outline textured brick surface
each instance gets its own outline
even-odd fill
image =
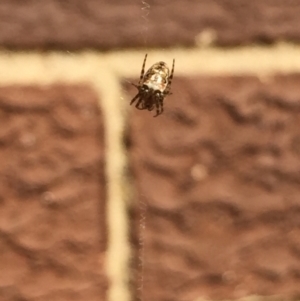
[[[300,41],[299,17],[300,11],[300,3],[296,0],[255,0],[251,1],[245,0],[234,1],[228,0],[179,0],[167,1],[153,0],[143,1],[129,0],[125,1],[75,0],[70,1],[52,0],[43,1],[35,0],[20,1],[16,0],[2,0],[0,4],[0,46],[16,48],[56,48],[75,49],[92,47],[104,49],[116,47],[143,47],[185,45],[190,46],[196,43],[215,43],[221,45],[244,45],[254,42],[272,42],[278,40]]]
[[[106,247],[104,176],[103,166],[104,162],[103,126],[101,115],[97,106],[97,98],[90,88],[83,86],[53,86],[45,87],[0,87],[0,263],[0,300],[65,300],[104,300],[107,283],[103,270],[104,254]]]
[[[300,75],[270,77],[262,82],[257,77],[203,77],[182,79],[174,78],[174,93],[166,102],[164,115],[154,119],[151,113],[132,109],[127,140],[133,176],[132,184],[136,192],[136,201],[148,203],[146,219],[143,285],[145,300],[194,300],[200,296],[215,298],[236,298],[251,294],[266,295],[280,294],[286,297],[300,293],[300,81]],[[132,216],[136,223],[134,230],[138,231],[139,216],[133,207]],[[133,235],[133,244],[137,245],[136,231]]]

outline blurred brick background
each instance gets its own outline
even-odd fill
[[[232,299],[255,300],[292,300],[300,298],[300,30],[299,24],[300,2],[293,0],[197,0],[149,1],[53,0],[2,0],[0,6],[0,299],[9,301],[84,300],[126,301],[133,300],[179,301]],[[152,113],[131,109],[128,104],[137,91],[127,83],[139,79],[143,56],[148,52],[147,67],[161,59],[169,64],[176,59],[173,95],[166,99],[164,115],[154,119]]]

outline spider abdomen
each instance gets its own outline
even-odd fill
[[[143,79],[143,84],[146,85],[154,90],[158,90],[162,92],[164,92],[164,91],[168,85],[169,71],[167,64],[163,62],[160,62],[155,64],[148,70]]]

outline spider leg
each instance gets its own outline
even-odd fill
[[[139,89],[139,86],[132,82],[129,82],[130,84],[134,86],[138,89]]]
[[[144,60],[142,68],[140,77],[139,84],[140,85],[144,76],[145,68],[146,61],[147,57],[147,55],[146,53]]]
[[[162,114],[164,110],[163,102],[163,98],[160,99],[160,103],[161,109],[160,114]]]
[[[143,107],[140,107],[140,105],[142,101],[140,100],[139,100],[136,105],[135,107],[140,110],[143,110]]]
[[[134,101],[140,97],[140,94],[139,93],[131,100],[130,104],[131,106],[134,102]]]
[[[148,108],[147,106],[148,111],[152,111],[154,109],[156,100],[155,98],[153,102],[153,99],[151,99],[151,103],[149,104],[148,102]]]
[[[171,75],[170,75],[168,83],[164,93],[166,95],[171,95],[172,93],[170,91],[171,86],[173,78],[174,71],[175,67],[175,59],[173,59],[172,69],[171,71]]]
[[[169,78],[169,85],[171,85],[173,77],[175,65],[175,59],[173,59],[172,70],[171,69],[171,74]]]
[[[138,85],[132,82],[128,82],[135,87],[140,91],[140,85],[144,76],[145,69],[145,65],[147,57],[147,55],[146,53],[144,60],[142,68],[140,77],[139,82],[139,84]],[[130,104],[132,104],[136,98],[133,100],[132,100]]]
[[[146,109],[144,99],[140,96],[139,100],[135,106],[138,110],[144,110]]]
[[[155,105],[153,103],[152,105],[148,107],[148,111],[152,111],[153,110]]]
[[[143,99],[140,97],[135,107],[140,110],[144,110],[145,108],[145,104],[143,103]],[[140,103],[142,105],[140,108]]]
[[[156,99],[155,103],[156,107],[156,115],[152,116],[155,117],[156,117],[161,114],[160,109],[160,104],[159,100]]]

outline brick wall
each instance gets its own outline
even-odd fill
[[[135,300],[179,301],[232,299],[251,300],[290,300],[300,296],[300,81],[300,35],[299,24],[300,2],[279,0],[231,1],[223,0],[155,1],[114,1],[2,0],[0,7],[0,299],[9,301],[84,300],[126,301]],[[161,60],[170,64],[176,58],[175,74],[172,87],[173,94],[166,99],[164,114],[155,119],[150,112],[135,110],[128,104],[137,91],[127,83],[138,80],[145,52],[149,54],[147,66]]]

